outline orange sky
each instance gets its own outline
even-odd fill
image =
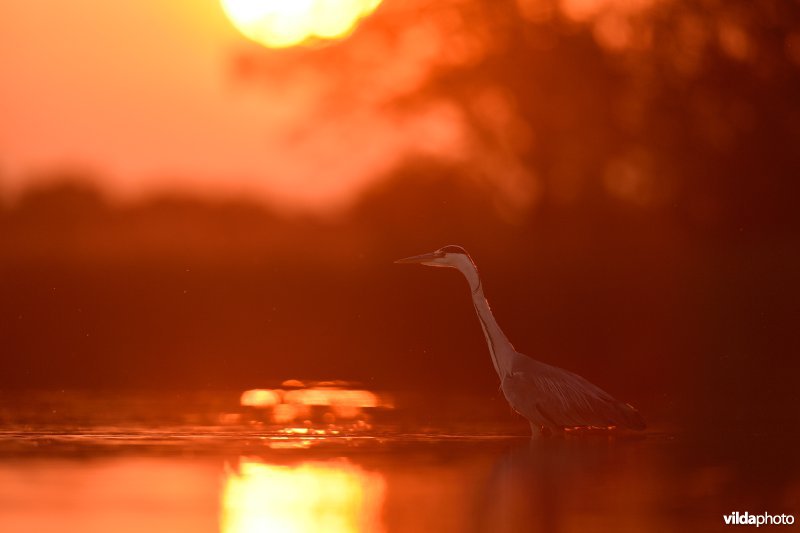
[[[303,206],[341,205],[411,152],[456,156],[465,150],[459,112],[444,102],[433,102],[401,117],[385,111],[385,103],[401,89],[414,90],[437,61],[437,34],[431,25],[404,28],[401,36],[388,42],[375,27],[394,8],[389,0],[372,15],[376,24],[331,47],[285,52],[266,51],[244,39],[227,21],[217,0],[145,0],[107,3],[94,0],[5,0],[0,25],[0,192],[14,193],[35,180],[30,175],[66,167],[91,170],[111,193],[123,197],[176,188],[195,192],[256,194],[282,205]],[[252,84],[236,78],[233,58],[243,51],[268,64],[264,79]],[[319,69],[322,53],[329,68]],[[353,80],[361,80],[361,87],[353,90]]]

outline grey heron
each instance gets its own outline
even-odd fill
[[[501,389],[510,406],[529,421],[533,436],[538,436],[545,432],[556,432],[566,428],[587,427],[618,427],[641,430],[645,428],[645,422],[636,409],[629,404],[618,401],[601,389],[580,376],[566,370],[543,363],[517,351],[502,331],[494,317],[484,293],[482,282],[475,263],[465,249],[459,246],[449,245],[432,252],[399,260],[395,263],[410,263],[438,267],[448,267],[458,269],[465,277],[470,287],[473,304],[485,336],[493,365],[500,379]]]

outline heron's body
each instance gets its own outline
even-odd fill
[[[574,427],[621,427],[633,429],[642,429],[646,426],[640,414],[630,405],[616,400],[603,390],[572,372],[543,363],[516,351],[495,320],[483,291],[483,285],[473,261],[463,248],[456,246],[447,246],[435,252],[397,261],[403,263],[419,263],[431,266],[457,268],[466,278],[470,287],[473,304],[485,336],[494,368],[498,375],[504,395],[513,409],[528,420],[534,435],[540,435],[543,429],[551,432]]]

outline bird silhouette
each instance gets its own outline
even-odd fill
[[[646,428],[644,420],[637,410],[629,404],[617,400],[600,388],[578,375],[563,369],[543,363],[517,351],[502,331],[492,313],[484,294],[482,282],[475,263],[465,249],[459,246],[448,245],[433,252],[398,260],[396,263],[455,268],[461,272],[468,281],[474,307],[485,336],[493,365],[500,379],[503,394],[512,408],[529,421],[533,437],[570,428],[605,428],[618,427],[639,430]]]

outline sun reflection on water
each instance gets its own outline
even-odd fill
[[[379,519],[387,485],[381,474],[367,471],[343,459],[327,461],[311,461],[292,466],[270,464],[249,458],[241,458],[237,468],[231,468],[227,473],[222,493],[221,533],[252,533],[256,532],[287,533],[301,533],[322,532],[332,533],[385,531]]]
[[[393,409],[393,402],[385,396],[372,391],[353,387],[351,383],[340,381],[333,381],[306,383],[296,380],[285,380],[281,388],[269,389],[252,389],[243,392],[240,399],[241,406],[252,410],[251,413],[264,413],[258,417],[266,418],[269,422],[285,426],[285,432],[295,434],[336,434],[340,428],[357,431],[371,428],[368,423],[369,413],[377,409]]]

